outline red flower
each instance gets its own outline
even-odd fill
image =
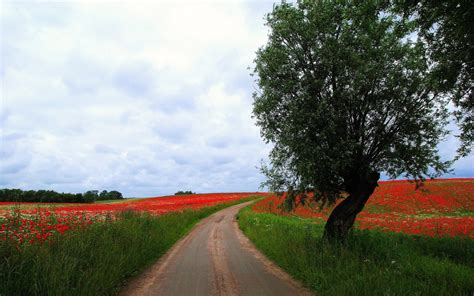
[[[474,211],[474,179],[439,179],[426,181],[425,186],[416,191],[414,184],[407,181],[391,181],[379,182],[379,186],[369,200],[363,212],[358,215],[357,220],[358,227],[362,229],[377,229],[381,230],[431,236],[464,236],[474,238],[474,217],[458,217],[459,213],[468,213]],[[279,207],[283,201],[282,197],[272,196],[255,204],[253,210],[259,212],[270,212],[281,215],[296,215],[307,218],[317,218],[326,220],[332,209],[326,209],[320,212],[317,207],[301,206],[291,213],[282,212]]]
[[[131,200],[119,203],[105,204],[92,204],[82,205],[74,204],[53,208],[39,208],[31,210],[13,210],[13,213],[0,210],[0,217],[4,216],[5,223],[2,222],[0,229],[0,236],[4,240],[8,239],[17,242],[19,245],[25,242],[32,244],[36,242],[44,242],[54,235],[62,235],[67,232],[98,222],[111,221],[115,219],[115,213],[127,210],[137,211],[139,212],[144,211],[159,215],[169,212],[176,211],[181,211],[185,209],[196,209],[221,203],[241,199],[254,194],[247,193],[225,193],[223,194],[199,194],[184,196],[171,196]],[[4,202],[0,204],[12,204]],[[19,222],[17,216],[21,217]]]

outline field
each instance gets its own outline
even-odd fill
[[[345,245],[331,245],[321,240],[325,221],[331,209],[320,211],[316,205],[301,207],[290,213],[281,210],[279,206],[282,201],[281,197],[271,196],[241,211],[239,215],[239,223],[241,228],[260,250],[289,273],[318,295],[472,295],[474,288],[474,179],[452,179],[446,180],[428,181],[423,189],[415,191],[414,184],[404,181],[381,182],[365,209],[359,215],[356,221],[356,227]]]
[[[429,236],[457,236],[474,238],[474,179],[440,179],[438,180],[428,180],[422,188],[415,190],[415,185],[407,181],[393,181],[379,182],[379,186],[369,200],[363,211],[358,216],[356,221],[358,229],[376,229],[384,231],[399,232]],[[261,213],[266,212],[281,215],[315,219],[321,222],[326,220],[332,208],[327,208],[320,211],[318,205],[298,206],[295,211],[290,213],[284,211],[280,208],[283,198],[274,195],[257,203],[252,207],[254,211]]]
[[[0,259],[0,295],[88,295],[115,294],[127,278],[136,274],[154,262],[180,238],[184,235],[201,219],[225,207],[254,198],[252,193],[236,193],[234,194],[203,194],[142,199],[133,199],[120,202],[81,205],[59,204],[43,205],[2,203],[0,222]]]
[[[273,194],[258,193],[198,194],[82,204],[0,203],[0,283],[0,295],[83,295],[116,294],[127,280],[154,262],[201,219],[225,207],[261,196],[260,200],[240,212],[238,219],[240,227],[256,246],[272,260],[318,295],[472,295],[474,288],[474,179],[429,180],[422,188],[415,190],[415,184],[405,181],[382,182],[356,221],[356,227],[345,245],[331,245],[321,240],[325,220],[330,212],[330,208],[320,210],[317,204],[306,204],[289,213],[279,208],[284,199]]]
[[[28,203],[0,202],[0,240],[14,242],[19,246],[25,243],[31,244],[48,240],[52,236],[65,233],[70,230],[82,228],[94,223],[114,220],[119,213],[129,211],[154,215],[161,215],[172,212],[177,212],[189,209],[197,209],[235,201],[249,196],[249,193],[241,193],[217,194],[201,194],[178,196],[172,196],[114,201],[107,203],[82,204]]]

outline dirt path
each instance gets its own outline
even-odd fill
[[[312,295],[288,275],[263,256],[240,231],[236,222],[235,217],[239,210],[252,202],[248,202],[224,209],[201,221],[186,237],[181,240],[164,256],[145,273],[132,280],[119,295],[167,295],[180,296],[203,295],[273,295]]]

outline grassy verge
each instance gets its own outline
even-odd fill
[[[154,262],[168,250],[178,239],[182,237],[201,219],[225,207],[245,201],[241,200],[232,203],[228,203],[193,211],[187,211],[179,213],[172,213],[157,217],[129,212],[124,214],[115,222],[93,224],[80,231],[73,231],[62,236],[57,237],[49,243],[27,246],[18,251],[12,246],[5,243],[0,245],[0,295],[107,295],[116,294],[121,286],[127,278],[136,274]]]
[[[373,231],[354,231],[346,246],[331,247],[321,241],[323,225],[295,217],[284,217],[271,214],[254,213],[247,206],[239,214],[239,223],[242,230],[260,250],[295,278],[301,281],[317,295],[474,295],[474,240],[457,238],[438,238],[420,237]]]

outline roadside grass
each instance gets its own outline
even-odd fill
[[[115,295],[128,278],[139,273],[154,262],[166,252],[176,241],[182,237],[200,220],[223,208],[249,200],[249,198],[237,201],[204,208],[197,210],[187,210],[183,212],[171,213],[156,217],[145,213],[123,212],[116,221],[93,224],[81,230],[69,232],[61,236],[56,236],[52,241],[42,244],[24,246],[18,251],[12,244],[0,243],[0,295]]]
[[[354,230],[345,246],[331,246],[321,240],[324,224],[315,222],[315,220],[295,217],[279,216],[267,213],[255,213],[248,206],[239,212],[239,225],[243,231],[264,254],[318,295],[474,295],[474,240],[467,238],[435,238],[405,235],[406,234],[380,232],[372,230]]]

